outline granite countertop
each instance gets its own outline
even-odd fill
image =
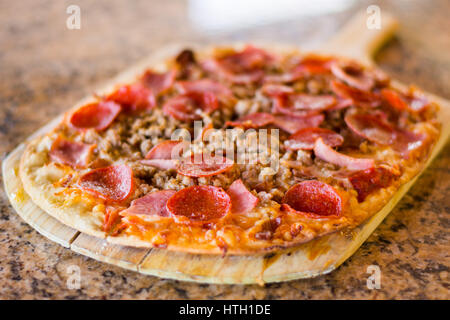
[[[311,46],[327,39],[356,11],[374,3],[398,16],[402,25],[397,37],[380,52],[377,58],[379,65],[391,75],[405,82],[413,82],[433,93],[450,98],[449,78],[450,74],[450,39],[445,31],[450,29],[448,15],[450,6],[448,1],[383,1],[359,2],[343,11],[316,18],[292,19],[274,24],[231,31],[210,31],[200,28],[189,18],[188,1],[92,1],[82,0],[76,2],[81,7],[81,30],[66,29],[66,7],[73,3],[65,1],[0,1],[0,80],[0,153],[3,157],[30,134],[124,68],[144,57],[153,50],[173,41],[213,41],[218,38],[222,40],[273,40]],[[449,299],[449,273],[450,149],[449,143],[411,190],[357,252],[339,268],[330,274],[312,279],[257,286],[193,284],[142,275],[84,257],[54,243],[42,236],[29,226],[13,211],[2,189],[0,196],[0,299],[168,299],[173,298],[212,299],[216,298],[235,299]],[[381,271],[381,289],[371,291],[366,286],[368,265],[378,265]],[[81,288],[76,290],[67,288],[68,266],[79,265],[81,273]]]

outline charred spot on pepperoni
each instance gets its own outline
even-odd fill
[[[192,186],[181,190],[174,194],[167,202],[167,209],[177,222],[195,222],[206,223],[218,220],[226,215],[230,211],[231,205],[231,200],[229,196],[222,188],[211,186]]]
[[[315,180],[307,180],[299,183],[290,188],[286,193],[282,201],[282,203],[287,205],[298,213],[305,213],[314,217],[339,217],[342,213],[342,208],[343,202],[341,197],[333,187],[325,183]]]
[[[127,199],[132,193],[134,186],[133,172],[127,165],[121,164],[122,165],[111,166],[92,170],[81,176],[78,185],[84,190],[94,195],[103,199],[108,202],[121,202]]]

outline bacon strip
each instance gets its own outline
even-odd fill
[[[111,166],[92,170],[81,176],[78,185],[84,190],[109,202],[121,202],[127,199],[131,194],[134,188],[134,181],[132,169],[123,163],[122,165]]]
[[[305,128],[298,131],[289,137],[285,142],[286,147],[291,150],[301,150],[299,149],[307,150],[311,150],[314,148],[315,142],[320,137],[329,147],[334,147],[342,145],[344,140],[342,136],[335,132],[328,129],[320,128]]]
[[[183,189],[174,194],[167,202],[167,209],[177,222],[182,223],[207,223],[218,220],[226,215],[230,210],[231,204],[231,200],[229,196],[222,188],[211,186],[192,186]]]
[[[74,168],[83,168],[87,166],[90,158],[94,149],[95,149],[96,145],[91,145],[78,142],[73,142],[65,139],[59,136],[53,143],[49,152],[50,159],[55,162],[63,164],[70,166]]]
[[[121,111],[121,106],[114,102],[110,101],[100,101],[102,102],[88,104],[81,107],[76,110],[70,115],[69,120],[69,124],[74,128],[78,130],[82,130],[93,129],[100,131],[105,130],[111,124]]]
[[[313,218],[335,218],[340,216],[342,212],[343,200],[337,191],[331,186],[325,183],[315,180],[307,180],[299,183],[290,188],[286,193],[282,201],[282,210],[290,212],[294,211],[295,213],[307,216]]]
[[[227,191],[228,195],[230,196],[232,205],[231,206],[231,212],[234,214],[244,214],[254,209],[257,205],[259,201],[258,197],[255,196],[246,188],[241,179],[238,179],[231,184]]]
[[[314,148],[314,152],[317,157],[325,161],[342,167],[346,167],[350,170],[363,170],[368,169],[374,167],[374,159],[357,158],[351,157],[337,152],[330,147],[320,138],[318,138],[315,143]]]
[[[150,193],[138,199],[132,201],[130,207],[120,212],[120,215],[125,216],[151,216],[167,217],[171,216],[166,207],[167,201],[177,192],[174,190],[163,190]]]

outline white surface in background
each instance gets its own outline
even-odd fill
[[[207,31],[230,31],[259,25],[272,23],[301,17],[318,15],[335,12],[342,11],[349,7],[355,0],[249,0],[189,0],[188,5],[188,11],[189,17],[195,27]]]

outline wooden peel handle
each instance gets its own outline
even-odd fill
[[[383,11],[368,13],[372,11],[368,10],[368,12],[361,12],[357,14],[329,41],[322,47],[323,51],[356,59],[367,64],[373,64],[372,57],[383,44],[392,37],[398,26],[397,20],[390,14]]]

